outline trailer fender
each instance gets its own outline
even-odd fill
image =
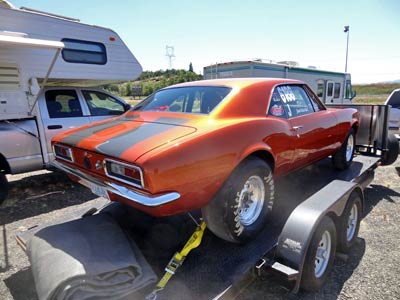
[[[276,252],[276,260],[298,271],[298,275],[293,290],[294,293],[298,292],[301,280],[302,272],[307,251],[312,237],[322,218],[327,215],[332,216],[334,223],[336,218],[341,216],[351,193],[355,192],[359,193],[363,200],[362,191],[357,183],[339,180],[334,180],[327,185],[322,189],[295,208],[287,220],[279,237]]]

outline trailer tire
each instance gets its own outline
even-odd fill
[[[208,205],[202,208],[202,214],[208,228],[217,236],[227,241],[237,243],[242,243],[254,238],[265,225],[271,212],[274,198],[274,182],[270,166],[264,161],[255,157],[249,157],[238,166],[223,185],[214,198]]]
[[[395,136],[394,134],[389,134],[388,137],[388,150],[383,156],[381,161],[382,163],[382,165],[389,165],[394,163],[397,159],[399,154],[399,150],[400,146],[399,147],[399,142]]]
[[[6,198],[7,198],[8,194],[9,187],[7,179],[5,174],[1,173],[0,174],[0,206]]]
[[[354,244],[358,235],[358,233],[362,216],[362,204],[361,199],[358,193],[352,193],[347,203],[342,215],[339,220],[338,229],[338,251],[343,253],[347,253]]]
[[[344,142],[336,153],[332,155],[332,161],[335,168],[339,170],[344,170],[348,168],[351,164],[353,159],[355,147],[356,143],[355,132],[353,128],[351,128]]]
[[[335,255],[337,238],[336,233],[336,228],[334,223],[330,217],[325,216],[320,222],[314,233],[308,248],[304,263],[303,271],[301,281],[301,288],[307,291],[316,291],[320,289],[327,279],[330,273],[334,260]],[[324,255],[327,257],[316,256],[318,255]]]

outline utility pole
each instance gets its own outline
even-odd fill
[[[344,26],[344,32],[347,33],[347,39],[346,54],[345,69],[345,73],[347,73],[348,56],[349,38],[349,26],[347,25],[348,26]]]

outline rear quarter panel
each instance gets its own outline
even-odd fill
[[[342,144],[344,142],[350,129],[354,126],[355,126],[357,130],[359,126],[359,119],[357,110],[353,108],[345,108],[341,109],[333,108],[328,108],[329,110],[333,112],[337,120],[337,125],[336,127],[338,131],[339,140]]]

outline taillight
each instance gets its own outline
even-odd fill
[[[71,148],[64,146],[58,145],[54,145],[53,148],[55,156],[58,158],[72,162],[74,161],[73,158],[73,156]]]
[[[123,163],[108,159],[105,159],[104,162],[106,175],[110,177],[126,183],[134,186],[142,188],[144,187],[143,182],[143,175],[141,170],[139,167]]]

